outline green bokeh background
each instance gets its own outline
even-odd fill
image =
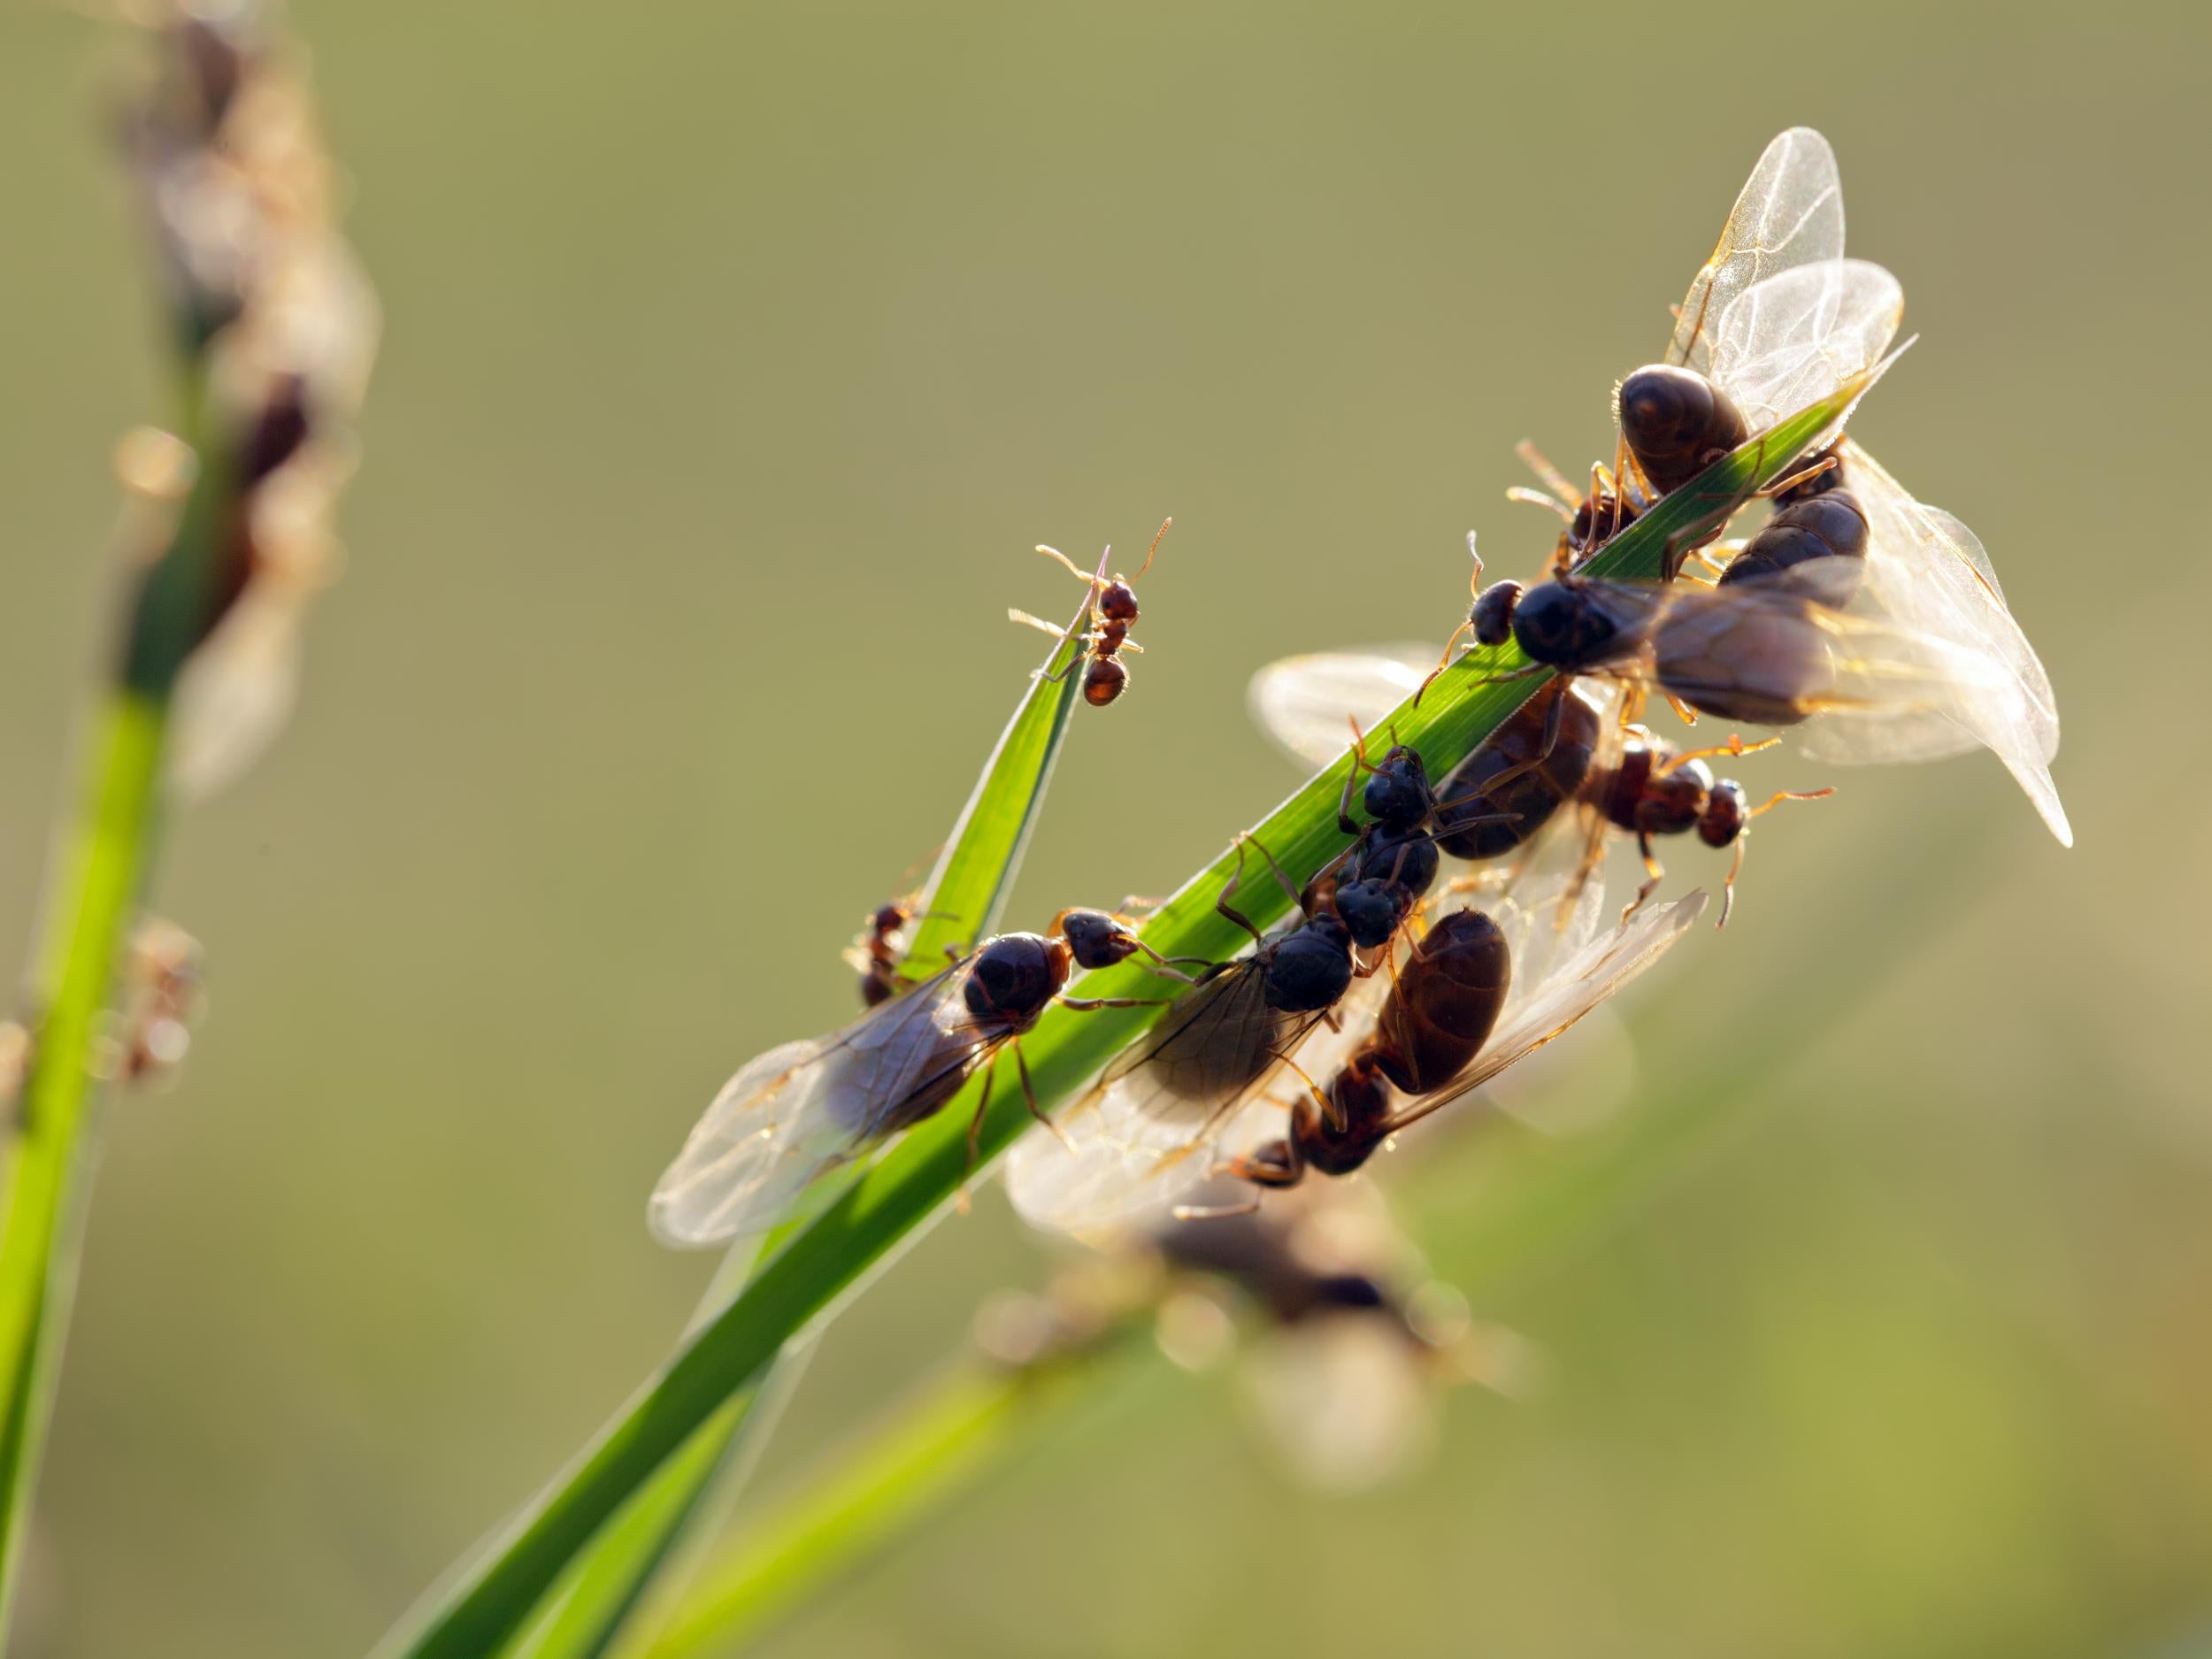
[[[773,1639],[778,1655],[1406,1652],[1664,1655],[2163,1655],[2212,1643],[2212,1135],[2200,1053],[2207,1000],[2200,441],[2212,30],[2201,8],[1858,4],[1849,8],[602,7],[310,0],[297,6],[388,324],[347,526],[353,568],[315,618],[305,700],[280,748],[238,788],[175,825],[161,903],[209,947],[213,1002],[181,1086],[114,1113],[32,1563],[31,1655],[350,1655],[595,1428],[667,1347],[709,1270],[650,1245],[641,1196],[702,1102],[745,1056],[847,1015],[841,942],[949,824],[1039,644],[999,619],[1009,603],[1059,615],[1071,590],[1028,546],[1134,548],[1171,511],[1131,695],[1076,729],[1016,917],[1170,887],[1292,781],[1244,720],[1245,676],[1281,652],[1444,632],[1462,601],[1469,524],[1499,572],[1533,565],[1548,525],[1502,499],[1523,435],[1578,465],[1608,443],[1607,388],[1646,357],[1763,142],[1795,121],[1826,130],[1844,160],[1854,250],[1899,272],[1922,340],[1856,427],[1898,472],[1979,528],[2060,692],[2077,850],[2061,853],[1993,760],[1841,777],[1842,797],[1762,826],[1740,919],[1636,1004],[1647,1111],[1692,1110],[1725,1087],[1725,1124],[1562,1252],[1482,1299],[1551,1356],[1540,1399],[1454,1398],[1440,1455],[1411,1485],[1350,1502],[1302,1496],[1245,1429],[1225,1381],[1169,1381],[1076,1421]],[[0,12],[0,487],[7,576],[0,621],[0,941],[27,938],[76,691],[101,636],[114,434],[161,411],[142,250],[96,119],[119,64],[113,35],[57,6]],[[974,1302],[1044,1263],[993,1194],[906,1259],[833,1333],[769,1460],[772,1484],[953,1349]],[[1427,1193],[1494,1192],[1493,1148],[1470,1137]],[[819,711],[819,752],[770,745],[799,710]]]

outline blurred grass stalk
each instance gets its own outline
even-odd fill
[[[126,105],[123,135],[151,219],[179,355],[179,434],[134,434],[118,462],[129,498],[120,541],[131,563],[116,654],[98,688],[77,810],[60,839],[33,970],[23,1064],[7,1151],[4,1222],[0,1228],[0,1634],[8,1628],[72,1298],[97,1130],[111,995],[153,859],[165,785],[184,735],[198,736],[214,771],[234,771],[275,728],[289,684],[263,671],[283,664],[302,598],[326,572],[328,513],[346,466],[335,435],[365,381],[374,326],[373,303],[330,225],[330,171],[302,83],[271,62],[250,8],[234,4],[204,16],[181,7],[162,14],[154,69]],[[252,718],[184,730],[185,709]]]
[[[503,1652],[506,1659],[597,1659],[618,1644],[634,1650],[677,1591],[685,1546],[703,1547],[721,1511],[735,1502],[745,1466],[764,1445],[783,1399],[795,1387],[811,1348],[803,1337],[786,1346],[761,1382],[739,1392],[672,1457],[571,1567],[527,1630]],[[1029,683],[990,755],[926,885],[911,902],[910,933],[897,971],[899,985],[909,987],[941,972],[947,949],[961,955],[997,928],[1068,732],[1081,684],[1082,632],[1091,603],[1087,591],[1082,605]],[[726,1256],[694,1319],[695,1329],[721,1312],[741,1288],[757,1254],[749,1241]]]
[[[790,1340],[831,1313],[1031,1125],[1021,1090],[1009,1082],[983,1121],[972,1166],[968,1126],[987,1067],[934,1116],[912,1128],[769,1259],[732,1304],[695,1336],[600,1438],[541,1498],[501,1551],[458,1573],[379,1649],[411,1659],[481,1659],[513,1640],[579,1555],[733,1394],[751,1386]],[[1861,379],[1747,443],[1629,526],[1591,562],[1592,575],[1656,578],[1669,546],[1778,477],[1861,394]],[[1417,749],[1432,776],[1443,774],[1490,734],[1547,681],[1511,644],[1471,651],[1429,687],[1417,709],[1409,699],[1386,722],[1397,740]],[[1039,1102],[1057,1107],[1160,1015],[1157,1008],[1082,1011],[1054,1007],[1023,1041]],[[1238,859],[1234,846],[1186,882],[1140,930],[1160,956],[1226,959],[1248,941],[1214,906]],[[1355,760],[1348,752],[1251,830],[1288,871],[1312,870],[1340,849],[1337,803]],[[1085,996],[1144,995],[1149,988],[1141,965],[1129,963],[1085,977]],[[1270,926],[1288,912],[1290,899],[1264,879],[1244,887],[1240,900],[1257,925]]]

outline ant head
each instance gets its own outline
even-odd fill
[[[1513,613],[1512,634],[1525,652],[1535,662],[1558,667],[1577,667],[1592,660],[1616,633],[1615,626],[1577,581],[1564,578],[1540,584],[1522,594]]]
[[[1433,800],[1424,764],[1417,751],[1403,745],[1394,746],[1373,769],[1363,790],[1363,805],[1371,819],[1393,829],[1406,828],[1419,823],[1428,811]]]
[[[1731,845],[1744,833],[1749,816],[1746,795],[1740,784],[1732,780],[1724,780],[1713,785],[1697,827],[1700,839],[1709,846],[1717,849]]]
[[[1136,595],[1126,580],[1118,576],[1098,589],[1095,608],[1098,615],[1103,619],[1127,624],[1133,623],[1140,616]]]
[[[910,913],[901,903],[890,902],[879,907],[869,918],[869,927],[877,933],[887,935],[895,932],[910,919]]]
[[[1087,971],[1108,967],[1125,960],[1139,949],[1134,936],[1110,914],[1085,907],[1064,910],[1056,918],[1051,930],[1064,937],[1077,964]]]
[[[1495,582],[1478,595],[1470,611],[1469,622],[1479,645],[1493,647],[1502,645],[1511,634],[1514,618],[1524,593],[1522,583],[1508,579]]]
[[[1337,887],[1333,895],[1334,909],[1354,943],[1367,950],[1379,948],[1389,941],[1409,907],[1410,895],[1397,885],[1378,879],[1362,879]]]

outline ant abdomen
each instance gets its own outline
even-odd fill
[[[1732,400],[1704,375],[1679,367],[1655,364],[1638,370],[1622,383],[1617,402],[1623,439],[1648,480],[1663,494],[1683,486],[1749,437],[1747,424]]]
[[[1439,846],[1455,857],[1477,862],[1497,857],[1528,841],[1563,803],[1581,792],[1594,761],[1601,728],[1599,711],[1563,677],[1548,681],[1448,776],[1437,792],[1445,801],[1461,803],[1439,811]],[[1494,787],[1491,780],[1520,767],[1529,768]],[[1550,728],[1555,707],[1559,709],[1557,730]]]
[[[1750,583],[1789,587],[1828,604],[1847,604],[1858,588],[1870,536],[1868,521],[1855,497],[1847,488],[1836,488],[1793,500],[1777,512],[1731,562],[1720,578],[1721,587]]]
[[[1437,924],[1416,946],[1383,1010],[1371,1049],[1373,1061],[1393,1085],[1408,1094],[1418,1095],[1438,1088],[1472,1061],[1494,1028],[1510,987],[1510,953],[1502,931],[1486,913],[1463,909]]]

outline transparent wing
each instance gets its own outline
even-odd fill
[[[1435,647],[1409,643],[1342,652],[1325,652],[1288,657],[1268,664],[1255,674],[1248,689],[1248,706],[1260,729],[1294,759],[1316,767],[1333,762],[1351,745],[1350,721],[1356,719],[1363,731],[1373,728],[1418,687],[1438,660]]]
[[[174,698],[169,768],[177,787],[192,798],[204,798],[223,788],[257,760],[281,730],[297,697],[301,674],[300,623],[303,597],[287,584],[250,584],[212,635],[189,659],[180,678]]]
[[[1243,1378],[1250,1405],[1292,1474],[1304,1485],[1327,1493],[1365,1491],[1404,1474],[1421,1462],[1434,1443],[1440,1411],[1439,1390],[1427,1356],[1399,1319],[1379,1310],[1347,1310],[1328,1313],[1269,1332],[1254,1345]]]
[[[1671,693],[1722,719],[1749,725],[1787,725],[1817,714],[1828,730],[1824,741],[1864,760],[1915,757],[1941,721],[1963,726],[2005,681],[2004,669],[1984,650],[1879,618],[1847,613],[1791,591],[1754,585],[1719,588],[1591,580],[1585,585],[1631,649],[1591,670]]]
[[[1700,890],[1671,902],[1645,909],[1563,963],[1540,984],[1516,993],[1486,1044],[1471,1066],[1446,1087],[1410,1105],[1394,1120],[1394,1132],[1419,1120],[1476,1089],[1530,1053],[1560,1035],[1619,988],[1654,964],[1688,931],[1703,911],[1707,900]]]
[[[933,1104],[956,1087],[995,1039],[965,1025],[958,989],[963,970],[956,966],[829,1036],[781,1045],[745,1065],[725,1085],[657,1184],[648,1205],[649,1225],[661,1241],[680,1248],[699,1247],[766,1231],[787,1217],[807,1187],[826,1171],[919,1114],[917,1104]]]
[[[1709,373],[1737,404],[1754,434],[1833,394],[1880,365],[1902,319],[1902,287],[1886,269],[1865,261],[1835,258],[1793,268],[1746,288],[1722,311],[1711,334]]]
[[[1785,131],[1769,144],[1736,200],[1713,252],[1695,276],[1682,303],[1666,361],[1706,369],[1709,354],[1708,334],[1739,295],[1755,283],[1797,266],[1841,258],[1846,243],[1840,179],[1833,154],[1824,137],[1812,128],[1798,127]]]
[[[726,1084],[654,1188],[648,1207],[649,1225],[656,1239],[674,1248],[699,1248],[764,1229],[790,1210],[806,1187],[836,1162],[850,1143],[820,1106],[827,1067],[839,1063],[832,1041],[818,1039],[784,1044],[749,1063]]]
[[[1171,1206],[1212,1171],[1224,1150],[1240,1150],[1283,1128],[1293,1073],[1274,1057],[1289,1050],[1299,1067],[1325,1082],[1372,1022],[1387,986],[1386,974],[1356,982],[1337,1010],[1343,1030],[1334,1031],[1318,1015],[1286,1017],[1263,1008],[1265,1041],[1251,1048],[1255,1018],[1248,1010],[1226,1013],[1200,1003],[1191,1018],[1123,1057],[1092,1093],[1056,1118],[1061,1135],[1033,1131],[1016,1145],[1008,1163],[1008,1191],[1017,1211],[1033,1225],[1095,1239],[1164,1219]],[[1257,1000],[1249,987],[1236,998]],[[1240,975],[1256,988],[1258,975]]]
[[[1949,513],[1916,501],[1855,442],[1845,452],[1847,482],[1867,513],[1870,534],[1861,604],[1902,628],[1946,639],[1995,665],[1993,680],[1936,720],[1924,719],[1870,749],[1868,733],[1849,726],[1807,733],[1806,753],[1832,761],[1938,758],[1980,745],[1989,748],[2008,766],[2062,844],[2071,845],[2071,831],[2048,768],[2059,744],[2059,721],[2050,682],[2033,649],[2007,609],[1985,551],[1971,530]]]

